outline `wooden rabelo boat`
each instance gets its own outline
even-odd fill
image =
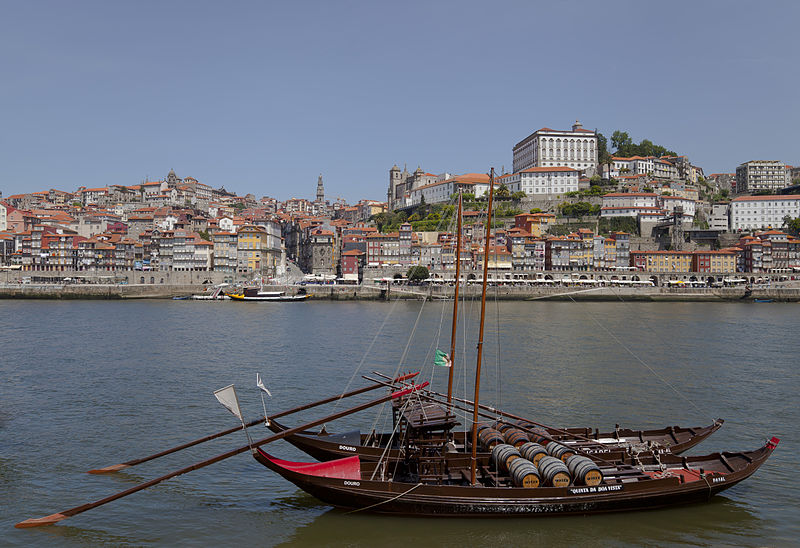
[[[257,446],[252,453],[258,462],[325,503],[348,510],[421,516],[500,516],[578,514],[644,509],[704,501],[752,475],[780,443],[775,437],[754,451],[717,453],[686,458],[667,451],[643,450],[620,446],[600,454],[586,451],[592,432],[576,433],[581,440],[558,439],[559,432],[535,430],[535,424],[502,420],[479,424],[479,395],[489,253],[484,253],[483,285],[471,434],[460,439],[450,431],[457,425],[452,394],[452,366],[446,402],[431,402],[422,389],[403,393],[403,398],[392,398],[396,429],[402,442],[394,448],[388,439],[375,440],[380,456],[370,448],[371,436],[352,435],[353,444],[347,443],[347,435],[333,436],[334,448],[323,436],[296,429],[290,436],[281,424],[271,426],[297,447],[323,460],[347,451],[352,455],[323,462],[295,462],[278,459]],[[695,428],[681,442],[674,429],[647,434],[654,437],[667,434],[679,445],[710,435],[720,424],[716,423],[698,434]],[[494,173],[490,177],[485,243],[490,242]],[[644,431],[634,434],[644,442]]]
[[[608,458],[632,451],[652,451],[680,454],[699,444],[720,428],[724,421],[720,418],[710,425],[701,427],[688,427],[672,426],[659,429],[636,430],[616,427],[614,431],[604,432],[586,427],[553,428],[549,427],[544,429],[554,440],[580,449],[585,453],[598,455]],[[321,461],[327,461],[347,456],[357,455],[363,460],[373,461],[384,459],[395,460],[402,459],[405,452],[402,440],[395,439],[390,432],[365,434],[358,431],[336,433],[303,431],[283,438],[288,442],[311,457]],[[468,445],[467,435],[463,430],[451,432],[449,440],[457,450]],[[275,420],[270,420],[268,427],[277,434],[289,428]]]
[[[478,465],[480,472],[474,483],[470,480],[469,457],[449,461],[445,473],[433,478],[409,472],[388,474],[378,463],[365,461],[355,456],[319,463],[299,463],[277,459],[258,447],[254,455],[257,461],[323,502],[350,510],[423,516],[500,516],[577,514],[646,509],[704,501],[752,475],[771,454],[780,440],[773,438],[761,448],[746,452],[726,452],[694,457],[685,457],[669,454],[645,457],[634,463],[621,460],[599,467],[603,480],[595,486],[573,481],[564,486],[547,485],[536,487],[517,486],[510,475],[494,471],[487,460],[481,459]]]

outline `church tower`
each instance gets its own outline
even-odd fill
[[[394,165],[389,172],[389,186],[387,196],[387,206],[390,211],[395,209],[395,201],[397,198],[397,187],[405,180],[401,178],[401,172],[397,165]]]
[[[318,180],[316,192],[316,202],[322,205],[325,201],[324,194],[324,189],[322,176],[320,173]]]

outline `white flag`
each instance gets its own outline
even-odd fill
[[[215,391],[214,394],[220,403],[224,406],[233,414],[243,421],[243,418],[234,386],[233,384]]]
[[[263,391],[268,395],[271,397],[271,393],[269,391],[265,386],[261,378],[259,373],[257,373],[257,387]]]

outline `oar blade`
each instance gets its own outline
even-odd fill
[[[60,513],[56,513],[40,518],[31,518],[15,524],[15,528],[28,528],[51,525],[69,517],[67,515]]]
[[[87,473],[92,474],[104,474],[116,472],[130,467],[130,465],[124,464],[117,464],[98,469],[89,470]]]

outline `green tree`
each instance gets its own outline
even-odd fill
[[[495,197],[499,199],[505,199],[510,198],[510,192],[508,188],[505,184],[501,184],[497,189],[495,192]]]
[[[795,218],[793,219],[788,215],[784,217],[784,226],[788,232],[795,236],[800,235],[800,218]]]
[[[530,211],[531,214],[538,213],[542,213],[542,210],[539,208],[532,208]]]
[[[199,231],[198,233],[201,238],[206,241],[211,241],[211,238],[209,233],[206,229],[206,231]]]
[[[522,191],[517,191],[511,194],[511,198],[515,201],[520,201],[526,197],[526,193]]]
[[[581,218],[591,213],[593,207],[591,203],[585,202],[578,202],[572,205],[571,212],[571,216],[573,216]]]
[[[406,276],[409,281],[421,281],[429,278],[429,272],[427,267],[418,265],[417,266],[413,266],[408,269]]]
[[[408,217],[408,221],[410,222],[419,221],[421,218],[419,214],[417,213],[415,213]]]
[[[611,139],[612,145],[617,151],[633,144],[631,139],[627,132],[616,130],[612,135]]]

